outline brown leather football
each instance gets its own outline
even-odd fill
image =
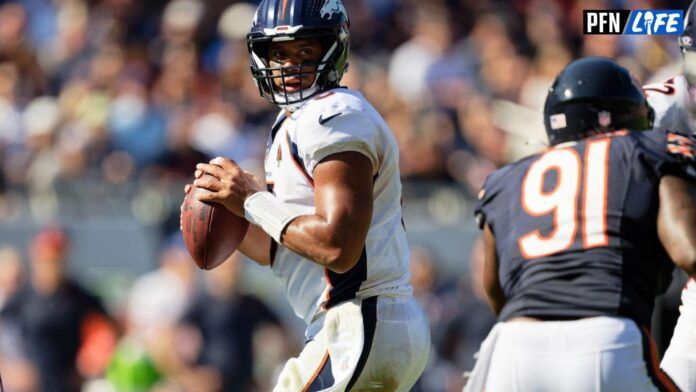
[[[234,214],[218,203],[205,203],[200,201],[195,197],[196,193],[202,191],[193,185],[185,197],[181,214],[181,223],[183,236],[188,250],[198,267],[205,270],[213,269],[223,263],[235,251],[242,241],[248,228],[248,221]]]

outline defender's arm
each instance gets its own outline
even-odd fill
[[[660,181],[659,190],[660,203],[657,222],[658,236],[662,244],[675,264],[686,271],[691,277],[696,277],[696,185],[692,184],[681,178],[673,176],[663,176]]]
[[[483,235],[485,252],[483,278],[484,287],[487,294],[489,304],[496,316],[499,314],[506,302],[505,296],[498,277],[499,262],[496,250],[496,243],[495,238],[488,224],[485,224],[483,231]]]

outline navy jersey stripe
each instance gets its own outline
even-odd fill
[[[356,265],[348,271],[342,274],[326,269],[326,277],[330,286],[327,300],[325,305],[325,309],[329,309],[334,306],[346,301],[354,299],[361,285],[367,278],[367,262],[366,249],[363,248],[361,255]]]
[[[648,374],[657,389],[662,392],[678,392],[679,389],[665,372],[660,369],[658,359],[656,348],[648,329],[640,327],[642,338],[643,359],[644,359],[646,365]]]
[[[328,351],[327,352],[322,361],[321,365],[317,371],[312,379],[310,379],[309,385],[304,388],[303,391],[310,392],[314,392],[323,390],[330,387],[334,385],[335,381],[332,373],[332,369],[330,357]]]
[[[276,121],[272,127],[271,130],[270,139],[270,143],[272,144],[278,131],[279,131],[280,127],[284,121],[287,117],[286,114],[282,114]]]
[[[354,372],[346,388],[346,391],[350,391],[357,381],[363,370],[369,357],[374,338],[377,318],[376,317],[378,296],[363,299],[361,306],[361,310],[363,322],[364,334],[364,342],[361,354]]]
[[[277,135],[281,125],[282,125],[286,118],[289,118],[284,114],[282,114],[276,121],[271,128],[271,134],[268,140],[268,147],[270,148],[274,141],[276,136]]]
[[[286,118],[286,114],[282,114],[276,121],[272,126],[266,146],[266,156],[265,158],[267,159],[276,136],[278,132],[281,127],[281,125]]]
[[[278,248],[278,243],[272,238],[271,238],[269,251],[270,261],[270,266],[273,267]]]
[[[272,237],[269,251],[270,261],[270,266],[273,267],[273,266],[278,248],[278,244]],[[266,187],[268,192],[273,193],[274,193],[274,183],[267,183]]]
[[[288,147],[291,153],[292,159],[294,164],[303,175],[311,186],[314,189],[314,181],[305,168],[304,162],[300,156],[297,144],[293,142],[286,133]]]

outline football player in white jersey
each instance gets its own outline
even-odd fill
[[[692,2],[686,14],[686,24],[684,32],[679,38],[679,42],[683,59],[683,74],[674,77],[660,84],[654,84],[643,86],[649,103],[655,111],[655,129],[683,131],[696,134],[696,14],[693,9],[696,2]],[[680,308],[680,315],[672,339],[663,359],[661,366],[683,391],[696,391],[696,280],[690,279],[682,292],[682,304]]]
[[[289,360],[280,375],[274,391],[363,390],[408,391],[420,376],[427,362],[430,342],[428,324],[423,312],[413,298],[408,269],[408,247],[401,217],[401,188],[396,141],[384,120],[359,92],[340,87],[339,83],[347,68],[349,21],[341,0],[262,0],[247,39],[252,72],[262,96],[282,108],[267,143],[265,164],[267,191],[262,191],[253,177],[230,160],[221,158],[197,166],[195,185],[210,191],[198,198],[203,201],[217,202],[252,223],[239,250],[260,264],[267,265],[282,283],[293,311],[307,323],[307,343],[298,357]]]
[[[661,83],[650,84],[643,86],[649,103],[655,112],[655,118],[654,129],[678,131],[686,133],[696,133],[696,27],[693,20],[696,16],[692,11],[695,3],[692,3],[686,15],[686,24],[684,32],[679,38],[679,43],[683,59],[683,74],[675,76]]]

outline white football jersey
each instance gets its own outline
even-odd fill
[[[654,129],[675,131],[685,133],[696,133],[696,115],[692,115],[689,109],[690,106],[696,108],[696,103],[692,103],[688,91],[688,84],[683,74],[669,79],[662,83],[651,84],[643,86],[645,92],[649,103],[653,108],[655,112],[655,116]]]
[[[680,314],[671,339],[670,344],[664,355],[661,366],[682,391],[692,391],[696,390],[696,286],[696,280],[691,278],[682,293],[682,305],[680,308]]]
[[[408,267],[409,253],[401,212],[401,190],[398,149],[395,138],[382,118],[360,93],[342,88],[336,88],[312,98],[287,118],[283,112],[279,115],[268,142],[266,151],[265,168],[268,187],[278,198],[305,214],[314,214],[314,193],[313,170],[327,156],[341,152],[352,151],[364,154],[372,162],[374,179],[372,221],[361,258],[354,268],[343,274],[338,274],[293,252],[279,244],[270,268],[283,284],[287,297],[296,314],[309,325],[320,319],[327,309],[341,302],[355,298],[365,298],[377,295],[409,296],[412,292]]]

